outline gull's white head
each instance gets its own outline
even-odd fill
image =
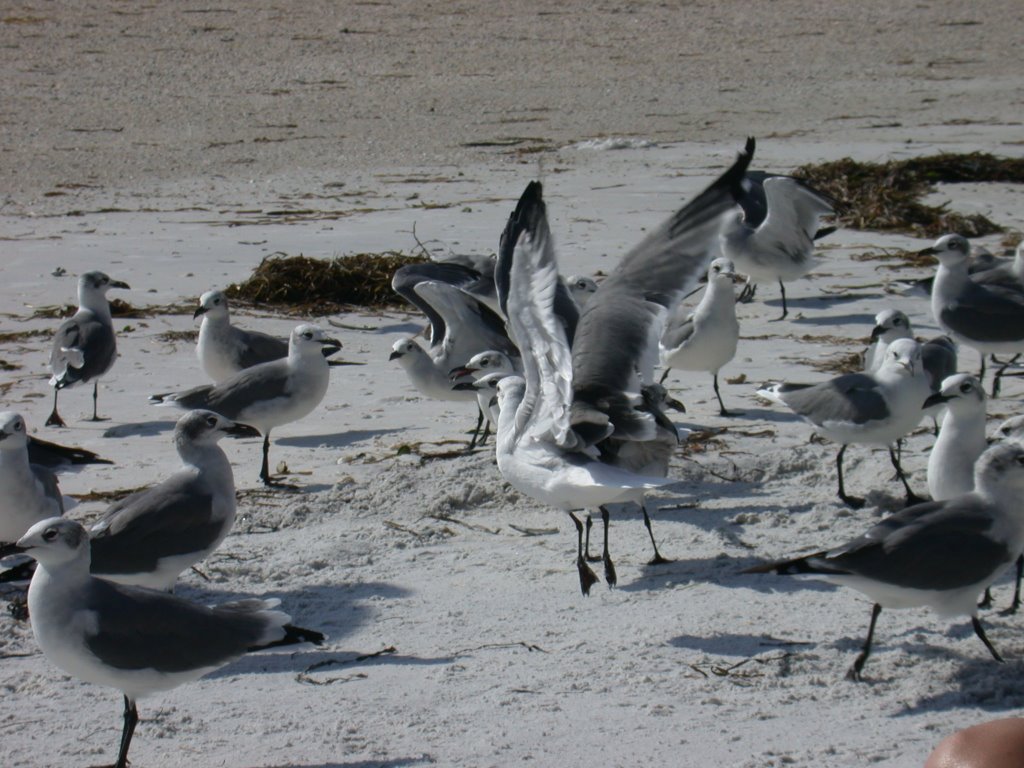
[[[57,517],[41,521],[32,526],[17,542],[17,547],[44,566],[52,566],[82,558],[87,562],[89,558],[89,536],[82,524],[69,519]]]
[[[995,435],[995,440],[1020,440],[1024,439],[1024,415],[1018,415],[1007,419],[1002,422],[996,430]]]
[[[0,451],[24,450],[28,442],[27,428],[23,417],[18,413],[11,411],[0,412]]]
[[[227,319],[229,315],[227,298],[224,293],[218,290],[212,290],[205,293],[200,297],[199,304],[193,315],[194,319],[201,316],[213,319]]]
[[[980,456],[975,465],[975,488],[985,495],[1013,499],[1015,511],[1021,509],[1018,501],[1024,490],[1024,444],[1015,440],[1008,440],[993,444]]]
[[[583,308],[589,299],[598,290],[598,285],[596,281],[589,277],[577,275],[571,275],[565,279],[571,295],[579,308]]]
[[[882,367],[909,376],[921,373],[922,369],[922,354],[921,345],[914,339],[903,338],[895,340],[886,351],[886,359],[882,362]]]
[[[939,393],[932,394],[923,404],[927,408],[937,405],[945,405],[951,413],[967,415],[975,413],[984,413],[986,398],[983,388],[975,377],[969,374],[958,373],[943,379]]]
[[[327,357],[340,349],[342,345],[340,341],[327,335],[320,327],[310,324],[301,324],[291,332],[289,340],[289,355],[308,356],[319,355],[323,357]]]
[[[247,425],[238,423],[210,411],[198,409],[190,411],[182,416],[176,424],[174,432],[174,441],[179,447],[189,445],[210,445],[214,444],[226,435],[237,437],[259,437],[259,431]]]
[[[736,271],[733,263],[730,259],[720,257],[715,259],[710,263],[708,271],[708,281],[717,285],[733,284],[736,279]]]
[[[464,366],[453,369],[450,373],[451,378],[457,378],[468,374],[481,375],[498,372],[507,374],[513,372],[514,368],[511,358],[503,352],[491,350],[478,353],[469,359]]]
[[[416,356],[425,354],[424,350],[416,343],[414,339],[407,337],[395,341],[393,345],[389,360],[397,360],[403,365],[409,364]]]
[[[887,344],[900,338],[914,338],[909,318],[901,311],[893,309],[887,309],[875,315],[875,326],[871,333],[872,343],[880,338]]]
[[[970,255],[971,249],[969,241],[964,237],[958,234],[947,234],[937,239],[933,245],[920,251],[920,255],[933,255],[938,259],[941,265],[948,267],[966,266]]]
[[[525,381],[522,377],[514,375],[509,375],[501,378],[497,381],[498,403],[499,409],[503,411],[507,408],[516,408],[525,395],[526,389],[526,385]]]

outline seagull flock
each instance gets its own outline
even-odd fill
[[[425,343],[412,336],[394,341],[390,355],[424,397],[475,404],[478,416],[469,450],[485,445],[492,431],[497,471],[510,486],[539,504],[567,512],[576,531],[576,572],[584,596],[601,580],[589,564],[598,560],[609,588],[618,581],[610,544],[611,504],[639,504],[657,564],[668,562],[658,549],[645,499],[671,482],[668,465],[682,438],[666,411],[686,409],[667,389],[671,368],[709,373],[721,416],[736,416],[721,399],[718,374],[735,357],[740,337],[736,303],[752,299],[758,282],[778,282],[787,317],[785,285],[815,268],[815,242],[832,233],[836,203],[798,179],[749,169],[757,144],[751,137],[725,172],[629,250],[601,283],[585,276],[562,276],[541,183],[530,181],[502,229],[495,257],[455,257],[402,267],[393,275],[392,288],[426,316]],[[21,414],[0,412],[0,553],[8,567],[0,582],[30,579],[26,604],[35,639],[51,663],[77,678],[122,691],[124,722],[116,767],[124,768],[136,722],[136,699],[195,679],[250,651],[292,643],[323,643],[322,633],[295,626],[274,600],[248,599],[206,608],[173,595],[177,577],[212,553],[230,532],[236,516],[235,481],[220,438],[263,436],[260,481],[280,487],[268,468],[271,430],[304,418],[325,398],[338,341],[313,324],[299,324],[285,340],[232,325],[226,295],[213,289],[199,299],[198,363],[211,382],[182,392],[152,394],[153,404],[184,409],[172,436],[183,466],[161,482],[118,501],[88,528],[66,516],[56,473],[68,466],[106,461],[92,453],[31,438]],[[978,618],[978,599],[1004,570],[1017,563],[1016,611],[1024,562],[1024,419],[1011,419],[987,440],[983,358],[990,354],[997,368],[990,397],[1024,349],[1024,255],[973,265],[969,241],[949,233],[921,252],[938,258],[936,277],[927,285],[934,319],[945,335],[920,343],[902,311],[879,311],[862,370],[815,383],[765,382],[756,394],[797,415],[838,448],[835,459],[839,499],[855,509],[866,501],[846,492],[842,460],[849,445],[885,447],[905,491],[907,506],[873,524],[858,538],[807,554],[749,567],[752,579],[784,574],[850,586],[873,602],[867,637],[847,676],[860,681],[882,608],[932,607],[941,616],[966,616],[995,661],[1003,661]],[[92,270],[78,278],[78,311],[55,331],[50,361],[54,402],[47,426],[65,426],[56,406],[60,389],[93,382],[93,420],[98,420],[98,382],[115,364],[118,350],[106,291],[129,285]],[[932,418],[938,432],[927,464],[928,501],[914,494],[899,459],[902,439]],[[958,372],[957,351],[963,345],[977,350],[983,361],[979,376]],[[602,521],[601,554],[591,557],[589,540],[595,512]],[[690,309],[684,301],[706,276],[702,298]]]

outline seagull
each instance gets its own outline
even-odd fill
[[[264,437],[260,480],[267,486],[284,486],[271,480],[269,469],[270,434],[273,428],[299,420],[312,412],[323,399],[329,382],[329,366],[326,357],[341,348],[341,343],[315,325],[301,324],[292,331],[289,342],[289,353],[286,358],[253,366],[216,385],[205,385],[182,392],[153,395],[149,400],[158,405],[171,405],[188,410],[207,409],[233,421],[255,427]]]
[[[305,642],[323,644],[323,634],[291,625],[289,616],[277,609],[278,600],[246,599],[207,608],[164,593],[120,585],[90,575],[89,535],[77,521],[54,517],[35,524],[18,542],[19,549],[39,562],[28,591],[28,603],[34,637],[47,659],[63,671],[83,681],[117,688],[124,695],[124,722],[116,768],[127,768],[129,747],[138,718],[136,699],[195,680],[251,651]]]
[[[981,456],[975,468],[975,490],[944,501],[935,501],[911,506],[882,520],[860,537],[831,550],[749,569],[746,573],[773,573],[816,578],[854,588],[874,602],[866,641],[846,677],[858,682],[869,655],[876,622],[882,608],[930,607],[941,616],[970,615],[974,630],[996,661],[1003,660],[986,636],[977,616],[977,596],[1018,557],[1024,547],[1024,520],[1019,501],[1024,490],[1024,445],[1012,442],[994,445]]]
[[[452,369],[449,374],[453,389],[462,391],[471,390],[475,392],[480,413],[486,417],[487,421],[483,435],[477,443],[471,443],[471,448],[477,444],[483,445],[489,434],[490,428],[497,429],[496,406],[496,381],[503,376],[520,372],[519,358],[513,358],[497,350],[489,350],[475,355],[463,366]],[[477,386],[479,381],[486,379],[482,386]]]
[[[24,419],[20,414],[10,411],[0,412],[0,487],[3,491],[0,495],[0,543],[12,543],[18,540],[32,525],[41,520],[63,515],[64,505],[57,478],[50,469],[31,463],[28,447],[29,440]]]
[[[939,238],[931,247],[921,250],[919,254],[936,256],[939,261],[931,297],[931,309],[936,321],[956,342],[975,348],[982,357],[982,368],[979,379],[984,377],[984,355],[1007,353],[1015,356],[996,372],[992,388],[992,397],[998,396],[1001,378],[1007,367],[1024,349],[1024,291],[997,285],[980,285],[968,275],[967,266],[970,247],[966,238],[956,234],[950,234]]]
[[[89,528],[92,544],[92,574],[121,584],[171,591],[179,575],[215,550],[231,530],[236,514],[235,488],[231,466],[217,442],[225,435],[237,437],[256,437],[260,434],[250,426],[235,423],[211,411],[193,410],[179,418],[174,430],[174,444],[184,465],[177,472],[153,487],[134,493],[112,505],[100,519]]]
[[[928,488],[933,500],[939,501],[953,498],[974,489],[974,465],[988,445],[985,435],[986,415],[986,398],[983,388],[976,378],[968,374],[956,374],[944,380],[939,393],[931,395],[925,402],[925,407],[936,406],[945,407],[946,413],[938,437],[930,453],[927,468],[927,478]]]
[[[196,349],[197,356],[204,371],[214,382],[219,383],[254,365],[284,358],[288,356],[288,341],[261,332],[247,331],[232,325],[230,321],[228,300],[224,293],[218,290],[211,290],[201,296],[193,317],[202,318]]]
[[[693,311],[686,313],[677,308],[661,337],[659,344],[661,366],[665,369],[660,381],[663,385],[672,367],[709,372],[713,375],[714,391],[719,402],[721,416],[735,415],[726,409],[720,395],[718,380],[718,371],[735,357],[739,334],[739,324],[736,318],[734,284],[736,274],[732,263],[728,259],[718,258],[711,262],[707,289],[701,301]]]
[[[577,275],[571,275],[565,278],[565,281],[570,293],[578,308],[582,310],[591,296],[598,290],[598,283],[593,279],[589,277]]]
[[[754,289],[749,287],[761,281],[777,281],[781,290],[783,310],[780,320],[788,315],[784,283],[803,277],[816,263],[812,257],[815,240],[832,232],[835,228],[819,229],[820,218],[834,213],[833,202],[806,184],[792,177],[748,171],[744,188],[747,193],[739,198],[740,209],[724,220],[721,236],[722,254],[733,262],[738,272],[748,275],[748,289],[741,298],[752,297]]]
[[[582,523],[573,511],[598,507],[604,524],[603,561],[606,581],[611,587],[618,581],[608,549],[608,503],[631,500],[642,504],[644,492],[668,483],[665,478],[637,474],[600,460],[599,443],[606,439],[645,441],[656,439],[662,414],[653,413],[641,394],[642,386],[651,383],[660,335],[667,315],[702,269],[722,216],[732,205],[753,150],[752,138],[738,160],[713,184],[630,251],[584,307],[572,343],[553,309],[560,281],[539,181],[528,184],[502,235],[496,274],[508,277],[498,281],[499,305],[508,319],[509,333],[522,352],[523,375],[506,376],[498,382],[499,423],[495,450],[500,473],[514,488],[537,501],[567,511],[577,530],[577,566],[581,590],[586,596],[597,578],[585,561]]]
[[[1019,440],[1024,439],[1024,415],[1018,415],[1006,419],[996,428],[995,438],[1000,440],[1013,439]]]
[[[90,381],[94,383],[93,396],[94,409],[92,421],[101,421],[97,414],[98,379],[110,370],[116,359],[116,339],[113,327],[109,303],[105,293],[112,288],[128,289],[129,285],[120,281],[113,281],[101,271],[90,271],[81,275],[78,282],[78,297],[79,307],[75,314],[60,326],[55,334],[50,360],[52,375],[49,383],[54,389],[53,409],[45,424],[49,426],[67,426],[57,411],[57,397],[61,389]]]
[[[758,392],[762,397],[785,406],[810,423],[824,436],[841,446],[836,457],[839,498],[850,506],[858,509],[864,505],[864,499],[846,495],[842,470],[843,457],[848,444],[882,445],[889,448],[890,458],[906,491],[908,502],[918,500],[911,490],[891,445],[914,429],[923,417],[923,405],[930,393],[929,382],[921,367],[921,345],[912,339],[900,339],[889,345],[886,360],[876,372],[845,374],[819,384],[766,383]]]
[[[914,335],[909,318],[904,312],[896,309],[886,309],[875,315],[875,325],[870,334],[870,345],[864,355],[864,372],[871,372],[876,371],[885,359],[885,354],[888,347],[895,339],[906,338],[913,339]]]
[[[998,286],[1008,288],[1017,291],[1024,291],[1024,242],[1020,242],[1016,248],[1014,258],[1008,261],[1001,261],[996,263],[989,269],[973,273],[970,278],[977,284],[987,286]]]

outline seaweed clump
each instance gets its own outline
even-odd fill
[[[934,191],[936,183],[993,182],[1024,183],[1024,158],[1002,158],[986,153],[977,152],[966,154],[947,153],[882,163],[861,163],[848,158],[826,163],[803,165],[793,173],[839,203],[838,221],[843,226],[854,229],[896,231],[923,237],[937,237],[948,232],[956,232],[967,237],[978,237],[1004,231],[1002,227],[981,214],[963,214],[948,210],[948,204],[936,206],[922,204],[919,199]]]
[[[392,276],[397,269],[408,264],[424,262],[424,258],[391,251],[377,254],[356,254],[327,260],[276,253],[264,258],[246,281],[228,286],[226,293],[233,300],[241,300],[256,305],[269,305],[278,310],[303,315],[330,314],[350,306],[380,308],[403,305],[403,301],[391,288]]]

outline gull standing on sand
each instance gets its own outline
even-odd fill
[[[925,402],[926,407],[937,406],[945,408],[946,412],[938,437],[930,453],[927,468],[927,478],[928,488],[933,500],[942,501],[968,492],[974,489],[974,467],[978,458],[988,446],[985,434],[986,418],[986,397],[982,387],[975,377],[968,374],[956,374],[944,380],[939,392],[930,396]]]
[[[876,622],[882,608],[930,607],[941,616],[970,615],[974,630],[996,661],[1003,660],[986,636],[977,616],[977,600],[982,591],[1012,563],[1024,549],[1024,512],[1019,501],[1024,491],[1024,444],[1011,442],[992,445],[978,460],[975,471],[975,489],[952,499],[913,505],[882,520],[860,537],[829,551],[748,569],[747,573],[773,573],[819,579],[856,589],[874,602],[866,641],[846,677],[858,682],[870,652]]]
[[[228,300],[224,293],[217,289],[202,294],[193,318],[203,317],[195,350],[203,371],[217,384],[254,365],[285,358],[288,353],[288,341],[264,333],[244,330],[233,325],[230,320]]]
[[[999,285],[980,285],[968,275],[967,267],[970,247],[966,238],[956,234],[950,234],[939,238],[933,246],[921,250],[919,254],[936,256],[939,261],[931,296],[931,310],[936,321],[956,342],[975,348],[983,360],[979,379],[984,377],[984,355],[1009,353],[1015,357],[1024,351],[1024,291]],[[1001,378],[1012,360],[1007,362],[996,372],[992,387],[992,397],[998,396]]]
[[[692,312],[684,312],[679,306],[662,334],[659,344],[661,366],[665,369],[659,382],[663,385],[672,367],[695,371],[705,371],[713,374],[713,388],[719,403],[721,416],[735,415],[726,409],[720,395],[718,380],[718,371],[735,357],[739,334],[734,287],[736,275],[733,265],[728,259],[718,258],[711,262],[708,274],[708,283],[704,297]]]
[[[245,599],[207,608],[161,592],[124,586],[91,576],[89,535],[79,523],[59,517],[38,522],[18,542],[19,549],[39,562],[27,594],[33,634],[45,657],[61,670],[80,680],[119,689],[124,695],[124,722],[116,768],[127,768],[128,752],[138,717],[136,702],[140,697],[167,690],[199,678],[249,652],[302,642],[323,643],[323,634],[293,626],[289,615],[277,610],[278,600]]]
[[[0,412],[0,543],[12,543],[18,540],[32,525],[41,520],[62,515],[65,510],[56,475],[48,469],[30,462],[26,424],[21,415],[11,411]]]
[[[664,478],[646,476],[611,465],[593,456],[600,442],[608,438],[643,441],[658,439],[659,417],[640,396],[642,385],[651,383],[660,335],[669,311],[701,272],[722,216],[732,205],[753,150],[753,140],[725,174],[628,253],[613,274],[606,279],[583,311],[571,348],[565,328],[552,310],[560,281],[539,182],[529,183],[503,233],[496,273],[507,275],[507,282],[498,281],[500,305],[508,319],[510,333],[523,353],[523,376],[506,376],[498,382],[499,418],[496,461],[504,478],[521,493],[569,513],[577,530],[577,567],[581,589],[585,595],[598,579],[585,561],[582,523],[572,511],[599,507],[604,524],[603,560],[606,580],[611,587],[618,581],[608,549],[608,503],[623,501],[643,502],[644,492],[667,483]]]
[[[174,428],[174,443],[183,465],[177,472],[153,487],[132,494],[112,505],[100,519],[89,528],[92,544],[91,574],[122,584],[171,591],[179,575],[215,550],[231,530],[236,515],[236,497],[232,468],[218,442],[223,436],[258,437],[259,433],[251,427],[233,422],[211,411],[195,410],[182,416]]]
[[[93,382],[93,421],[101,421],[97,413],[98,381],[113,365],[117,357],[116,340],[109,303],[105,293],[112,288],[128,289],[129,285],[120,281],[113,281],[101,271],[90,271],[81,275],[78,282],[78,309],[73,316],[60,325],[54,337],[50,361],[52,376],[48,384],[54,387],[54,401],[52,411],[46,422],[46,426],[66,426],[57,409],[57,399],[60,390],[80,383]]]
[[[461,391],[471,390],[476,393],[479,411],[488,419],[481,439],[470,446],[483,445],[489,434],[490,428],[497,430],[496,389],[497,382],[501,377],[520,372],[519,358],[513,358],[497,350],[489,350],[475,355],[463,366],[450,370],[449,375],[453,389]],[[471,381],[467,381],[465,377],[470,377]],[[484,384],[478,386],[482,380]]]
[[[877,370],[885,359],[887,347],[894,341],[901,338],[915,339],[909,318],[904,312],[894,309],[886,309],[875,315],[875,325],[870,334],[870,344],[864,355],[864,362],[863,371],[872,372]]]
[[[783,312],[780,321],[788,315],[784,283],[798,279],[809,272],[817,263],[813,258],[814,240],[832,232],[834,228],[819,229],[821,217],[835,213],[833,203],[823,195],[795,178],[748,171],[744,185],[746,193],[738,199],[740,209],[724,220],[721,236],[722,254],[732,261],[737,271],[748,276],[748,284],[741,299],[752,297],[757,283],[764,281],[778,282],[781,291]]]
[[[267,486],[283,485],[271,479],[269,468],[270,433],[273,428],[299,420],[312,412],[323,399],[329,383],[329,366],[326,357],[342,347],[337,339],[329,337],[318,326],[303,324],[296,327],[290,335],[288,356],[283,359],[257,365],[247,369],[218,384],[201,386],[183,392],[152,395],[150,401],[160,405],[173,405],[187,410],[208,409],[232,421],[255,427],[264,437],[260,480]]]
[[[918,500],[911,490],[892,446],[919,424],[923,416],[923,405],[930,393],[929,381],[921,366],[921,345],[912,339],[899,339],[890,345],[886,354],[886,360],[877,372],[845,374],[819,384],[776,383],[763,386],[758,392],[762,397],[785,406],[814,426],[825,437],[841,446],[836,457],[839,498],[854,509],[863,506],[865,499],[846,495],[842,467],[845,450],[849,444],[881,445],[888,447],[891,461],[906,491],[908,503]]]

